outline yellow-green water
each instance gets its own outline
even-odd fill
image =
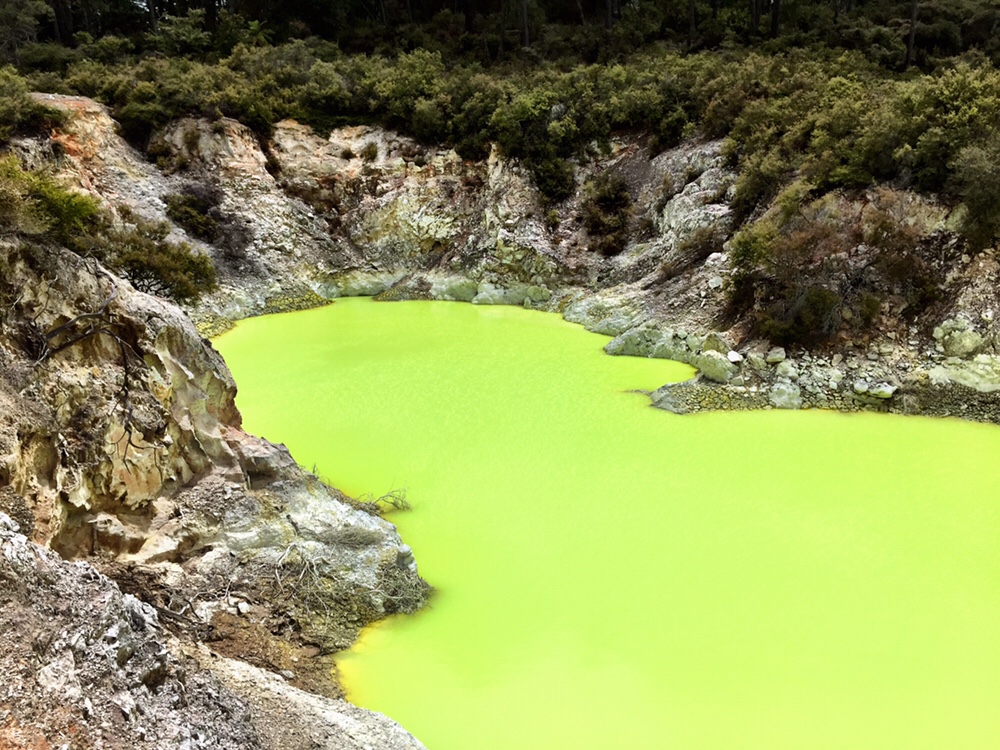
[[[352,700],[398,719],[433,750],[662,750],[914,750],[996,750],[1000,745],[1000,491],[997,481],[1000,429],[955,421],[811,412],[730,413],[679,417],[652,409],[644,396],[628,392],[688,376],[681,364],[602,355],[603,338],[539,312],[451,303],[344,301],[323,309],[245,321],[215,342],[235,373],[247,429],[289,445],[296,459],[352,494],[405,488],[414,510],[392,516],[437,594],[427,611],[374,626],[339,663]]]

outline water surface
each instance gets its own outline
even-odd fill
[[[954,421],[812,412],[768,412],[676,416],[652,409],[644,396],[631,392],[687,377],[689,369],[674,363],[602,355],[605,339],[549,315],[516,309],[440,303],[343,300],[325,309],[248,320],[215,342],[235,373],[247,429],[288,445],[296,459],[351,494],[405,489],[414,510],[392,516],[438,595],[424,612],[374,626],[339,664],[352,700],[399,720],[433,750],[596,750],[600,749],[783,750],[996,749],[1000,742],[1000,490],[994,477],[1000,429]]]

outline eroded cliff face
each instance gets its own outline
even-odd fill
[[[317,304],[338,296],[386,293],[389,298],[433,298],[562,309],[568,300],[608,288],[614,296],[645,296],[642,285],[664,267],[683,268],[666,290],[678,316],[689,310],[696,319],[706,289],[721,300],[721,294],[701,271],[702,254],[684,247],[684,240],[700,229],[715,229],[724,238],[730,225],[727,201],[734,177],[723,165],[718,143],[696,144],[654,156],[639,137],[615,143],[612,153],[581,168],[578,195],[559,207],[544,207],[525,170],[494,152],[486,162],[463,162],[454,152],[430,148],[388,131],[367,127],[342,128],[323,138],[293,121],[278,123],[266,154],[253,133],[235,121],[180,120],[153,137],[160,168],[149,163],[116,135],[115,124],[100,106],[83,99],[46,96],[46,104],[65,108],[70,115],[64,130],[56,135],[64,153],[56,157],[45,143],[22,141],[18,147],[36,163],[54,163],[65,177],[125,214],[168,223],[164,198],[191,184],[209,184],[222,190],[221,215],[242,229],[240,242],[206,245],[172,224],[172,239],[188,241],[213,257],[222,281],[218,292],[205,298],[190,312],[202,331],[211,334],[248,315]],[[584,183],[597,172],[621,175],[634,195],[633,236],[639,238],[619,257],[605,258],[594,252],[583,224]],[[692,295],[699,305],[685,305]]]
[[[0,745],[6,748],[146,748],[183,747],[264,748],[251,722],[247,707],[208,672],[172,652],[153,608],[126,594],[87,563],[70,564],[52,552],[31,544],[10,518],[0,513],[0,662],[5,684],[0,694]]]
[[[178,631],[192,639],[217,641],[221,651],[253,651],[266,666],[282,667],[297,654],[325,653],[350,645],[360,627],[389,613],[417,609],[427,594],[411,554],[389,523],[349,504],[346,498],[299,469],[285,450],[242,432],[234,402],[235,386],[222,360],[180,309],[135,290],[97,265],[61,248],[13,241],[0,245],[0,298],[3,302],[0,339],[0,510],[14,516],[34,542],[69,559],[87,559],[145,602]],[[11,728],[28,722],[48,732],[19,701],[10,706]],[[64,665],[79,670],[94,657],[89,651]],[[308,686],[335,693],[331,678]],[[354,747],[329,741],[328,747]]]

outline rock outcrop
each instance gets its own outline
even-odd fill
[[[59,247],[12,242],[0,246],[0,295],[6,312],[0,322],[0,471],[0,509],[21,518],[31,539],[69,559],[87,559],[153,608],[173,628],[196,640],[212,639],[225,649],[223,629],[261,652],[297,648],[325,654],[349,645],[361,627],[388,614],[418,608],[427,594],[411,554],[392,526],[299,469],[285,450],[242,432],[234,402],[235,386],[222,360],[179,308],[139,292],[95,264]],[[335,694],[334,684],[318,687]]]
[[[106,750],[130,748],[145,750],[210,748],[240,750],[311,750],[318,747],[333,750],[422,750],[423,746],[386,717],[292,687],[283,677],[242,662],[213,655],[205,648],[182,643],[163,628],[155,608],[126,593],[86,562],[69,562],[28,540],[10,517],[0,512],[0,664],[5,680],[0,692],[0,747],[36,750]]]
[[[166,747],[203,747],[245,749],[265,747],[251,723],[247,706],[212,675],[171,652],[154,608],[128,595],[86,563],[68,563],[59,556],[28,541],[8,515],[0,514],[0,664],[5,678],[0,693],[0,745],[6,748],[130,748],[156,750]]]

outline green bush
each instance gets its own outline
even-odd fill
[[[445,115],[439,103],[431,99],[421,98],[414,103],[411,125],[411,129],[417,139],[429,143],[440,142],[446,139],[447,131],[447,125]]]
[[[191,10],[184,16],[165,15],[160,19],[155,31],[150,33],[147,38],[147,45],[169,57],[203,54],[211,47],[211,34],[205,30],[205,10]]]
[[[129,57],[136,49],[131,39],[113,35],[106,35],[95,40],[89,33],[81,32],[75,35],[74,39],[78,46],[78,50],[83,57],[105,64],[120,63]]]
[[[611,256],[619,254],[624,250],[628,239],[628,227],[631,216],[632,201],[626,182],[618,175],[603,174],[587,185],[583,207],[584,227],[591,236],[591,249],[605,256]]]
[[[978,250],[992,245],[1000,234],[1000,136],[995,135],[984,143],[967,146],[958,153],[952,166],[954,171],[954,190],[962,199],[965,211],[961,226],[961,231],[972,248]]]
[[[0,157],[0,226],[12,233],[49,237],[57,241],[71,246],[95,226],[98,214],[98,204],[93,198],[64,187],[47,175],[24,170],[15,156]]]
[[[878,68],[870,54],[817,47],[774,52],[740,50],[682,55],[662,49],[639,51],[600,65],[571,62],[509,62],[487,69],[475,62],[456,62],[435,49],[347,57],[316,38],[255,47],[244,34],[225,59],[210,63],[197,13],[162,24],[152,41],[158,49],[188,50],[187,57],[146,56],[134,61],[114,37],[80,43],[86,59],[69,64],[64,86],[109,104],[131,140],[144,145],[153,130],[179,116],[234,117],[266,137],[276,121],[291,116],[319,128],[376,121],[424,140],[453,146],[463,158],[484,158],[494,142],[505,156],[521,160],[548,201],[561,201],[574,189],[572,161],[607,150],[613,135],[640,129],[653,135],[653,148],[665,148],[692,134],[726,138],[725,154],[739,173],[735,209],[741,221],[766,208],[787,182],[803,176],[821,193],[840,188],[859,189],[883,180],[933,193],[957,189],[952,178],[961,149],[983,143],[1000,119],[1000,72],[982,56],[944,62],[930,74],[901,75]],[[821,18],[821,12],[788,8],[789,17]],[[614,34],[645,26],[621,24]]]
[[[529,167],[539,191],[546,200],[557,203],[567,199],[574,193],[576,183],[573,166],[566,161],[557,157],[549,157],[536,162],[529,162]]]
[[[196,253],[187,243],[174,243],[166,240],[170,228],[165,224],[136,219],[133,224],[122,227],[107,226],[89,238],[89,252],[131,282],[135,288],[141,291],[170,297],[179,302],[191,301],[216,288],[215,270],[210,257]]]
[[[61,119],[57,113],[36,102],[28,95],[30,90],[27,81],[17,73],[13,67],[0,65],[0,145],[13,135],[41,129]]]
[[[81,235],[92,230],[98,216],[98,202],[88,195],[67,189],[44,175],[34,173],[31,195],[50,224],[49,234],[56,240],[68,246],[72,247]]]
[[[51,223],[31,194],[32,183],[31,176],[24,172],[16,158],[12,156],[0,158],[0,227],[6,232],[18,234],[41,235],[50,228]]]
[[[18,62],[21,69],[29,71],[47,71],[63,73],[71,63],[79,59],[80,55],[77,51],[70,48],[54,42],[42,42],[25,45],[19,50]]]
[[[210,215],[210,211],[218,205],[218,200],[214,201],[208,196],[189,191],[187,192],[164,195],[167,216],[186,230],[193,236],[206,242],[213,243],[219,238],[220,229],[218,221]]]
[[[137,289],[168,296],[180,301],[193,299],[215,288],[215,271],[210,258],[194,253],[189,245],[171,243],[166,240],[169,229],[166,225],[137,220],[131,228],[116,228],[98,214],[98,203],[88,196],[66,189],[46,175],[24,171],[14,156],[0,157],[0,229],[17,234],[47,237],[74,250],[97,258],[129,279]]]

